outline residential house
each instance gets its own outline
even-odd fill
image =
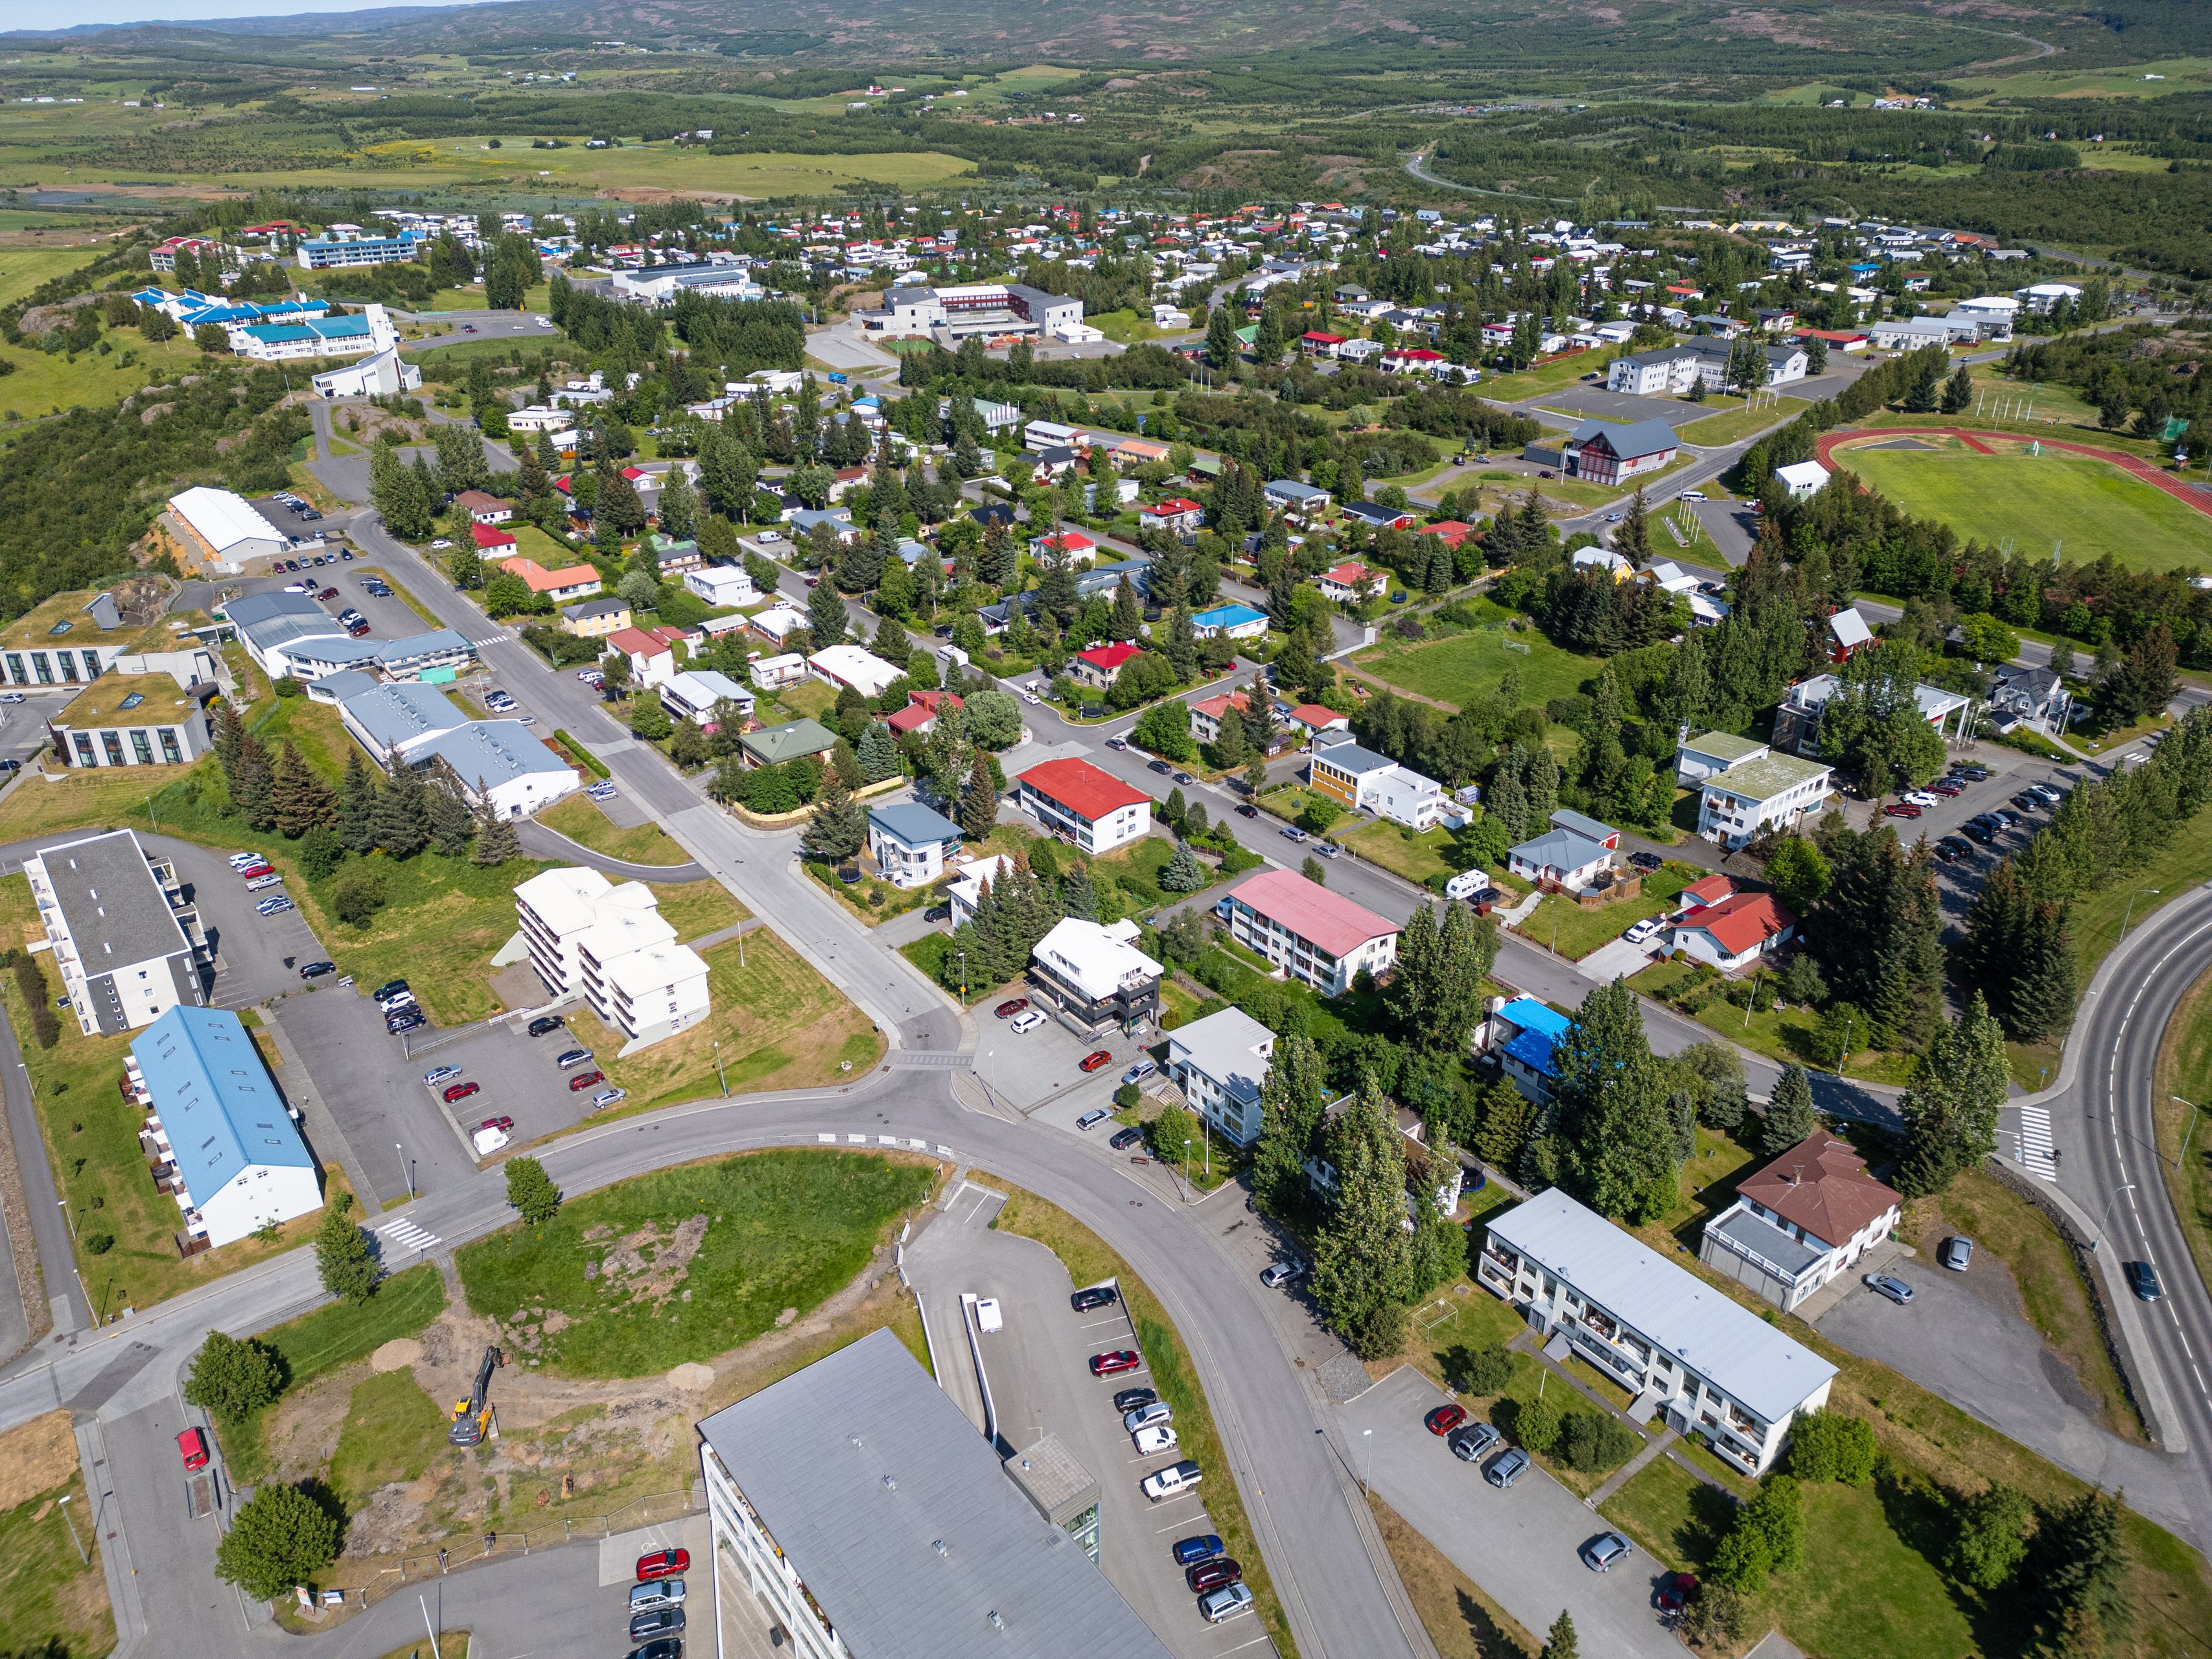
[[[1275,479],[1262,486],[1262,497],[1277,510],[1310,515],[1325,511],[1331,501],[1328,491],[1293,479]]]
[[[1628,581],[1635,574],[1633,564],[1626,556],[1607,548],[1592,546],[1577,549],[1571,556],[1571,563],[1576,570],[1590,569],[1608,574],[1616,583]]]
[[[1473,527],[1462,521],[1448,520],[1434,522],[1421,528],[1418,533],[1424,536],[1436,538],[1455,553],[1469,535],[1474,533]]]
[[[1509,849],[1508,871],[1550,891],[1579,892],[1606,883],[1600,878],[1609,877],[1620,844],[1620,831],[1566,808],[1553,812],[1548,831]]]
[[[1046,762],[1017,775],[1016,801],[1019,807],[1048,831],[1095,857],[1144,837],[1149,832],[1152,798],[1087,762],[1071,758]]]
[[[1355,810],[1368,811],[1420,832],[1436,826],[1445,808],[1445,798],[1440,784],[1408,768],[1347,741],[1313,749],[1308,779],[1312,787]]]
[[[1513,1306],[1553,1351],[1585,1359],[1629,1394],[1631,1419],[1644,1422],[1656,1415],[1678,1434],[1703,1437],[1737,1474],[1756,1478],[1772,1467],[1796,1418],[1826,1404],[1837,1367],[1554,1187],[1490,1222],[1477,1261],[1477,1282]]]
[[[923,735],[933,728],[939,714],[947,707],[957,709],[965,707],[960,696],[941,690],[909,689],[908,707],[890,715],[885,723],[895,736]]]
[[[1549,1101],[1558,1073],[1553,1051],[1567,1036],[1572,1022],[1569,1017],[1532,998],[1519,996],[1502,1003],[1488,1016],[1483,1045],[1498,1065],[1502,1074],[1526,1097],[1540,1105]]]
[[[825,529],[841,546],[858,540],[863,531],[853,522],[849,510],[842,507],[823,509],[787,508],[781,516],[788,524],[794,543],[811,541],[813,532],[818,528]]]
[[[1255,1144],[1261,1128],[1261,1093],[1272,1057],[1275,1034],[1240,1009],[1231,1006],[1169,1032],[1165,1069],[1194,1109],[1212,1128],[1243,1149]]]
[[[1986,702],[1992,725],[2001,733],[2023,724],[2052,736],[2063,734],[2070,720],[2073,700],[2062,678],[2048,668],[2004,663],[1991,665],[1992,680]]]
[[[1763,964],[1796,936],[1797,918],[1770,894],[1741,892],[1690,910],[1670,925],[1669,938],[1673,950],[1729,974]]]
[[[1561,466],[1565,476],[1613,485],[1665,467],[1675,459],[1680,447],[1672,428],[1666,422],[1654,418],[1627,423],[1596,419],[1578,425],[1560,447]]]
[[[1896,1232],[1901,1216],[1901,1195],[1868,1173],[1864,1158],[1846,1142],[1822,1129],[1737,1183],[1735,1201],[1704,1226],[1698,1258],[1705,1266],[1741,1283],[1786,1312],[1794,1310],[1808,1297],[1856,1266],[1868,1252]]]
[[[1343,518],[1368,525],[1373,530],[1409,528],[1418,522],[1419,514],[1407,509],[1394,509],[1369,500],[1360,499],[1344,503],[1340,509]]]
[[[562,607],[558,612],[560,629],[574,636],[586,638],[605,638],[634,626],[634,613],[629,602],[618,597],[588,600]]]
[[[1273,869],[1249,876],[1215,906],[1216,914],[1229,922],[1231,937],[1288,975],[1328,997],[1344,993],[1362,971],[1379,978],[1395,961],[1400,927],[1343,896],[1290,869]]]
[[[696,541],[675,539],[650,532],[645,538],[645,550],[655,558],[659,579],[665,582],[687,582],[690,575],[705,569],[705,562]]]
[[[908,889],[934,883],[943,872],[946,851],[957,848],[963,834],[959,826],[935,811],[913,801],[872,806],[867,811],[867,842],[870,856],[882,876],[897,888]]]
[[[814,653],[806,659],[815,678],[841,690],[850,689],[872,704],[896,681],[905,677],[905,669],[888,663],[858,645],[839,643]]]
[[[521,578],[534,596],[541,597],[558,605],[596,596],[602,592],[603,581],[598,568],[586,562],[550,570],[528,557],[517,556],[502,560],[499,568],[505,573]]]
[[[1734,849],[1771,830],[1792,831],[1805,815],[1819,811],[1832,791],[1832,769],[1818,762],[1774,752],[1769,745],[1726,733],[1709,732],[1679,742],[1675,766],[1677,783],[1701,789],[1698,834]]]
[[[807,612],[783,601],[751,614],[745,621],[745,626],[773,646],[782,647],[796,635],[809,631],[810,623]]]
[[[1139,515],[1141,522],[1147,526],[1159,529],[1178,536],[1194,533],[1202,521],[1204,509],[1200,504],[1187,498],[1176,496],[1144,507]]]
[[[1126,919],[1106,925],[1069,916],[1060,921],[1032,949],[1029,977],[1039,998],[1079,1032],[1091,1036],[1110,1028],[1128,1034],[1158,1020],[1163,965],[1136,948],[1139,924]]]
[[[1190,732],[1193,738],[1202,744],[1212,744],[1218,738],[1222,716],[1232,708],[1242,714],[1249,710],[1250,706],[1249,696],[1243,691],[1231,691],[1195,702],[1188,705]]]
[[[1218,636],[1237,640],[1264,637],[1269,629],[1266,613],[1245,604],[1230,603],[1198,612],[1192,619],[1196,637],[1202,640]]]
[[[1346,343],[1348,337],[1317,330],[1305,331],[1298,339],[1297,345],[1302,355],[1313,357],[1334,358],[1341,346]]]
[[[1121,666],[1132,658],[1140,653],[1140,647],[1133,643],[1121,642],[1089,648],[1079,653],[1069,662],[1069,676],[1079,684],[1101,690],[1110,687]]]
[[[684,588],[717,609],[731,609],[751,604],[760,597],[750,574],[740,565],[694,568],[683,574],[682,580]]]
[[[469,489],[459,493],[455,498],[455,504],[470,515],[472,522],[481,525],[494,526],[508,522],[514,515],[514,501],[496,497],[483,490]]]
[[[632,684],[640,687],[658,686],[678,670],[673,647],[684,638],[680,630],[664,625],[648,630],[635,627],[619,629],[605,637],[610,652],[625,656],[629,661]]]
[[[757,690],[772,692],[804,681],[808,676],[806,659],[803,655],[794,653],[773,657],[755,659],[749,665],[749,678]]]
[[[1357,561],[1349,561],[1326,570],[1315,579],[1323,597],[1332,602],[1355,606],[1381,592],[1387,580],[1387,573],[1369,567]]]
[[[839,739],[838,735],[811,719],[803,718],[743,734],[738,740],[741,762],[748,767],[777,764],[796,758],[820,757],[832,751]]]
[[[1327,734],[1349,732],[1349,717],[1324,705],[1307,703],[1295,706],[1277,705],[1277,713],[1286,729],[1295,734],[1298,741],[1310,743]]]
[[[1073,559],[1092,559],[1099,551],[1099,545],[1093,538],[1079,530],[1060,530],[1044,536],[1033,538],[1030,544],[1030,553],[1034,559],[1047,559],[1056,554]]]
[[[694,951],[676,942],[676,927],[659,914],[654,893],[641,882],[613,883],[593,868],[566,866],[546,870],[514,888],[519,931],[494,960],[504,963],[526,959],[556,999],[580,995],[602,1024],[624,1035],[623,1056],[696,1026],[712,1012],[707,963]]]
[[[950,920],[952,927],[973,921],[984,891],[1011,867],[1011,860],[1004,854],[990,854],[981,857],[957,860],[949,868],[953,878],[944,890],[951,912]]]
[[[726,703],[731,705],[739,723],[750,719],[757,703],[754,692],[714,670],[694,669],[677,673],[659,686],[659,702],[673,720],[691,722],[710,734],[720,730],[720,717],[717,711]]]
[[[1819,724],[1821,709],[1841,690],[1842,683],[1835,674],[1824,674],[1793,684],[1775,714],[1773,749],[1809,757],[1819,755]],[[1972,698],[1923,684],[1916,685],[1913,696],[1924,720],[1947,739],[1965,735],[1972,714]]]
[[[499,557],[518,546],[517,538],[512,533],[495,525],[472,520],[469,527],[469,533],[474,547],[480,556]]]
[[[1854,654],[1870,647],[1874,642],[1874,635],[1863,616],[1850,606],[1832,614],[1828,619],[1830,638],[1829,661],[1840,665]]]

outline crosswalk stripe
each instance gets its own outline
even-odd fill
[[[2025,1106],[2020,1109],[2020,1126],[2018,1133],[2021,1163],[2035,1176],[2047,1182],[2057,1182],[2057,1174],[2051,1121],[2048,1109],[2039,1106]]]
[[[438,1237],[410,1220],[400,1219],[379,1231],[379,1237],[387,1245],[403,1252],[424,1252],[441,1242]]]

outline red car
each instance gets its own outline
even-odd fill
[[[186,1471],[196,1471],[207,1466],[210,1460],[210,1452],[204,1431],[197,1427],[185,1430],[177,1436],[177,1443]]]
[[[478,1131],[495,1129],[504,1132],[511,1132],[514,1127],[514,1121],[511,1116],[501,1115],[486,1119],[476,1127]]]
[[[1958,779],[1947,777],[1935,781],[1928,786],[1931,793],[1948,797],[1954,797],[1964,793],[1966,785]]]
[[[1110,1062],[1112,1056],[1109,1050],[1099,1050],[1086,1055],[1080,1063],[1080,1069],[1086,1073],[1094,1072]]]
[[[1187,1583],[1193,1592],[1201,1594],[1242,1580],[1241,1565],[1231,1559],[1216,1558],[1191,1566],[1186,1572]]]
[[[1024,997],[1018,997],[1001,1003],[994,1011],[996,1017],[1001,1018],[1008,1018],[1025,1010],[1029,1006],[1029,1000]]]
[[[574,1092],[604,1082],[604,1074],[596,1069],[570,1078],[568,1087]]]
[[[1455,1403],[1449,1403],[1434,1408],[1425,1417],[1425,1424],[1431,1433],[1440,1437],[1447,1435],[1468,1420],[1468,1413],[1465,1408]]]
[[[443,1099],[449,1103],[466,1098],[480,1091],[480,1085],[473,1080],[449,1085],[443,1092]]]
[[[273,872],[273,867],[264,861],[240,868],[236,872],[241,879],[251,880]]]
[[[1092,1356],[1089,1361],[1090,1368],[1094,1376],[1103,1377],[1135,1370],[1141,1364],[1141,1358],[1136,1352],[1125,1350],[1104,1352]]]
[[[1882,811],[1886,815],[1903,818],[1916,819],[1923,815],[1923,809],[1918,805],[1907,802],[1896,802],[1885,806]]]
[[[635,1576],[641,1581],[652,1581],[679,1575],[690,1570],[690,1558],[687,1549],[672,1548],[640,1556],[635,1565]]]
[[[1674,1612],[1681,1610],[1696,1594],[1698,1582],[1694,1574],[1683,1571],[1670,1574],[1662,1581],[1656,1593],[1657,1605],[1662,1611]]]

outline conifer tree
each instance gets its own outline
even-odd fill
[[[824,775],[809,822],[801,836],[801,848],[806,858],[835,865],[854,857],[866,840],[866,815],[842,777],[833,769]]]
[[[999,793],[993,781],[988,757],[979,750],[975,756],[957,805],[957,817],[963,831],[971,838],[979,841],[988,836],[996,823],[1000,803]]]
[[[816,651],[846,641],[848,631],[848,619],[844,602],[835,583],[825,576],[809,594],[807,607],[810,635]]]
[[[1803,1066],[1794,1062],[1785,1066],[1772,1093],[1761,1129],[1760,1147],[1764,1156],[1773,1158],[1811,1136],[1821,1126],[1814,1103],[1809,1078]]]
[[[1405,1142],[1396,1129],[1395,1115],[1370,1073],[1358,1099],[1328,1123],[1325,1138],[1327,1159],[1338,1178],[1328,1212],[1315,1238],[1313,1291],[1326,1321],[1362,1358],[1376,1358],[1396,1351],[1404,1339],[1407,1297],[1413,1288],[1411,1242],[1404,1229],[1406,1183]]]
[[[1280,1219],[1297,1212],[1305,1190],[1304,1161],[1310,1156],[1328,1094],[1324,1066],[1310,1038],[1299,1031],[1279,1034],[1261,1090],[1262,1127],[1255,1153],[1253,1177],[1255,1202],[1263,1212]]]
[[[1096,921],[1097,917],[1097,901],[1096,890],[1087,865],[1077,860],[1063,876],[1060,885],[1060,905],[1065,915],[1083,920]]]
[[[864,781],[872,783],[898,775],[901,767],[897,746],[888,728],[881,720],[870,722],[856,747],[856,757]]]
[[[520,854],[520,838],[513,823],[498,813],[491,800],[486,782],[479,776],[475,790],[479,802],[471,858],[478,866],[495,866]]]
[[[2007,1097],[2008,1072],[2002,1031],[1978,991],[1956,1022],[1938,1027],[1935,1038],[1916,1064],[1912,1083],[1898,1104],[1905,1125],[1905,1147],[1899,1163],[1898,1188],[1910,1198],[1944,1192],[1958,1173],[1995,1151],[1998,1116]]]
[[[270,774],[267,800],[268,810],[276,829],[289,839],[297,839],[319,824],[329,822],[334,811],[330,790],[308,766],[289,739],[283,744]]]
[[[430,845],[441,856],[457,859],[466,855],[476,828],[475,817],[465,796],[460,781],[442,760],[428,788]]]
[[[387,758],[387,778],[378,789],[372,815],[374,844],[392,857],[404,859],[421,850],[428,839],[430,830],[428,788],[419,775],[400,758],[395,749]]]
[[[350,749],[337,797],[336,821],[339,837],[349,851],[365,855],[376,846],[374,817],[377,787],[375,775],[357,750]]]
[[[237,757],[228,780],[232,799],[250,829],[264,833],[274,828],[275,819],[272,800],[273,771],[264,748],[251,731],[242,734],[237,744]]]

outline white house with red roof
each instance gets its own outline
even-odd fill
[[[665,625],[648,630],[634,627],[619,630],[605,638],[608,653],[623,654],[629,659],[633,684],[656,687],[665,683],[679,671],[673,647],[685,637],[680,630]]]
[[[1221,717],[1232,708],[1240,714],[1249,711],[1250,705],[1249,696],[1243,691],[1232,691],[1195,702],[1189,705],[1189,722],[1191,736],[1200,743],[1211,744],[1218,738]]]
[[[1092,855],[1102,854],[1144,837],[1150,831],[1152,798],[1087,762],[1071,758],[1045,762],[1018,775],[1016,804],[1049,832]]]
[[[1218,903],[1215,913],[1228,922],[1232,937],[1294,978],[1327,996],[1343,994],[1362,970],[1378,977],[1395,963],[1400,927],[1297,873],[1283,868],[1252,875]]]
[[[1101,690],[1109,687],[1123,665],[1140,652],[1140,647],[1132,643],[1118,642],[1090,648],[1077,654],[1069,665],[1069,675],[1079,684]]]
[[[1350,730],[1348,716],[1326,706],[1315,703],[1305,703],[1295,706],[1277,705],[1277,714],[1286,726],[1299,734],[1302,740],[1309,741],[1321,734]]]
[[[473,520],[469,526],[471,541],[480,555],[488,554],[496,555],[516,548],[519,544],[515,535],[495,526]]]
[[[1896,1230],[1901,1218],[1901,1194],[1869,1175],[1863,1158],[1847,1143],[1825,1131],[1819,1131],[1738,1183],[1736,1202],[1705,1224],[1699,1260],[1788,1311],[1852,1267]]]
[[[1674,921],[1669,935],[1674,950],[1682,954],[1732,974],[1760,963],[1796,936],[1797,918],[1769,893],[1738,893],[1692,910]]]
[[[602,590],[602,577],[597,568],[587,562],[550,570],[526,556],[516,556],[501,561],[501,571],[520,577],[533,594],[542,595],[559,605],[598,595]],[[473,530],[482,531],[485,526],[475,526]]]
[[[1299,349],[1304,355],[1310,356],[1334,358],[1349,337],[1315,329],[1301,335],[1298,343]]]
[[[1684,888],[1679,896],[1681,903],[1677,916],[1686,916],[1695,910],[1718,903],[1735,895],[1738,890],[1735,878],[1723,872],[1713,872]]]
[[[1326,570],[1316,579],[1323,597],[1334,603],[1356,605],[1379,590],[1385,579],[1385,574],[1356,561],[1349,561]]]
[[[1200,503],[1177,495],[1142,508],[1139,515],[1142,524],[1177,534],[1194,532],[1201,523],[1204,509]]]
[[[1082,532],[1074,530],[1064,530],[1031,539],[1030,549],[1032,557],[1046,558],[1056,550],[1072,558],[1092,558],[1098,551],[1098,543]]]
[[[1377,362],[1385,371],[1409,374],[1425,374],[1437,379],[1450,372],[1452,365],[1443,354],[1428,348],[1400,348],[1383,351]]]
[[[909,733],[926,734],[933,728],[939,714],[945,708],[964,708],[963,700],[958,695],[935,690],[908,690],[908,707],[890,716],[885,723],[896,736],[902,736]]]
[[[1438,538],[1455,552],[1473,532],[1473,527],[1462,520],[1448,520],[1435,522],[1421,528],[1417,533]]]

